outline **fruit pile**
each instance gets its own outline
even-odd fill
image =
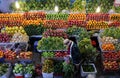
[[[62,75],[63,71],[62,72],[63,68],[63,64],[62,63],[64,62],[59,62],[61,61],[57,62],[56,61],[54,68],[54,75],[58,76]]]
[[[43,22],[42,21],[41,19],[36,19],[38,20],[23,20],[22,24],[23,26],[30,25],[38,25]]]
[[[104,51],[115,51],[115,47],[114,44],[110,43],[106,43],[105,45],[105,43],[101,45],[101,49]]]
[[[81,13],[79,14],[70,14],[68,18],[68,20],[78,20],[85,21],[86,19],[86,14]]]
[[[67,55],[69,54],[66,52],[55,52],[55,57],[63,57]]]
[[[34,69],[34,65],[32,64],[27,64],[24,69],[24,74],[32,74],[33,76]]]
[[[15,66],[13,70],[13,73],[16,74],[23,74],[24,70],[24,66],[21,64],[15,64]]]
[[[9,14],[7,13],[5,14],[0,14],[0,26],[2,27],[3,26],[7,26],[5,25],[10,26],[20,26],[23,19],[23,18],[22,14],[17,13],[13,13]]]
[[[59,28],[67,28],[68,26],[68,25],[67,21],[61,20],[46,20],[45,22],[44,20],[44,25],[46,28],[50,28],[54,29]]]
[[[118,44],[115,44],[115,47],[116,51],[120,51],[120,43],[116,43]]]
[[[16,58],[16,53],[10,50],[6,50],[8,51],[4,52],[5,59],[8,60],[15,60]]]
[[[50,73],[54,71],[53,61],[51,60],[47,60],[49,59],[45,60],[42,68],[42,72],[46,73]]]
[[[53,52],[43,52],[42,55],[42,57],[47,58],[53,58],[55,53]]]
[[[10,13],[3,13],[5,14],[0,14],[0,20],[23,20],[23,18],[22,14],[18,13],[14,13],[8,14]]]
[[[28,20],[32,20],[43,19],[41,20],[45,19],[46,15],[44,12],[27,12],[23,14],[24,19]]]
[[[100,40],[100,42],[105,43],[115,43],[113,44],[118,43],[118,39],[114,39],[113,37],[107,37],[103,36]]]
[[[120,19],[120,14],[111,14],[110,16],[110,20],[113,21],[119,21]]]
[[[0,70],[1,72],[0,72],[0,76],[2,78],[4,74],[5,75],[8,72],[9,64],[0,64]],[[1,76],[2,76],[2,77]]]
[[[45,30],[45,29],[42,25],[41,23],[40,25],[36,26],[38,25],[29,25],[24,27],[24,29],[26,32],[28,36],[37,35],[42,35],[42,34]]]
[[[102,21],[98,22],[94,20],[91,20],[87,22],[87,26],[85,27],[89,30],[90,29],[105,29],[109,27],[108,24],[108,23]]]
[[[71,11],[72,10],[74,12],[80,12],[81,14],[81,12],[85,13],[85,9],[86,1],[84,0],[73,0],[74,2],[72,5]]]
[[[115,39],[120,39],[120,37],[119,32],[120,34],[120,29],[119,28],[111,27],[106,29],[100,34],[102,38],[104,36],[109,37],[113,37]]]
[[[59,37],[61,38],[57,37],[50,37],[44,38],[44,37],[40,40],[39,40],[37,48],[39,50],[53,50],[51,51],[58,50],[65,50],[66,48],[63,42],[63,38]]]
[[[110,27],[114,26],[115,27],[119,27],[120,26],[120,22],[119,21],[115,21],[109,24]]]
[[[6,42],[10,42],[11,38],[11,35],[6,33],[0,33],[0,42],[4,42],[2,43]]]
[[[62,30],[53,30],[49,29],[43,33],[43,37],[47,37],[46,38],[49,36],[52,37],[60,37],[67,38],[67,34]]]
[[[47,14],[46,17],[47,20],[67,20],[68,18],[68,14],[64,14],[61,13],[57,14]]]
[[[109,14],[105,13],[96,13],[98,14],[93,13],[89,13],[88,15],[87,13],[87,21],[91,20],[102,21],[109,21]]]
[[[26,33],[23,27],[21,26],[17,27],[19,26],[10,27],[6,26],[4,30],[1,30],[2,33],[6,32],[7,33],[12,35],[18,32],[22,32],[20,33],[25,34]]]
[[[19,54],[19,58],[24,59],[31,59],[32,57],[32,52],[28,51],[29,52],[22,52]]]
[[[1,59],[4,55],[4,52],[0,50],[0,57]]]
[[[106,60],[116,60],[120,59],[119,57],[118,59],[118,52],[104,52],[103,54],[103,58]]]
[[[77,20],[69,20],[68,23],[70,27],[74,25],[79,26],[77,27],[82,27],[80,26],[85,27],[86,26],[86,22],[85,21]]]
[[[103,65],[105,70],[112,71],[120,69],[119,68],[119,66],[117,62],[115,61],[109,61],[105,60],[104,62],[103,60]]]
[[[19,32],[17,33],[15,33],[12,38],[11,41],[12,42],[28,42],[29,41],[29,37],[25,34],[23,34]]]

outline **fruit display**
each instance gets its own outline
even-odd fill
[[[37,19],[41,20],[39,19],[44,20],[46,16],[45,12],[25,12],[23,15],[24,19],[29,20],[39,20]]]
[[[85,21],[86,19],[86,14],[82,13],[77,13],[79,14],[70,14],[68,18],[68,20],[74,20]]]
[[[39,50],[53,50],[51,51],[58,50],[65,50],[66,48],[63,42],[63,38],[59,37],[61,38],[57,37],[50,37],[44,38],[44,37],[40,40],[39,40],[37,48]]]
[[[59,52],[55,52],[55,57],[63,57],[69,54],[66,52],[61,52],[57,51]]]
[[[91,13],[87,14],[87,21],[91,20],[102,21],[109,21],[109,14],[107,13]]]
[[[55,30],[50,29],[46,30],[43,34],[43,37],[47,38],[48,36],[53,37],[60,37],[67,38],[67,33],[66,35],[65,31],[61,30]]]
[[[15,64],[15,66],[13,70],[13,73],[16,74],[23,74],[24,72],[24,68],[22,64]]]
[[[11,39],[11,35],[6,33],[0,33],[0,42],[6,43],[4,42],[10,42]]]
[[[105,43],[101,45],[101,49],[104,51],[115,51],[115,47],[113,43]]]
[[[0,77],[4,75],[8,72],[9,64],[0,64],[0,69],[1,73],[0,71]]]
[[[119,59],[117,54],[119,53],[117,52],[104,52],[103,55],[103,59],[106,60],[118,60]]]
[[[119,21],[120,19],[120,14],[111,14],[110,16],[110,20],[113,21]]]
[[[87,26],[85,27],[89,30],[94,29],[105,29],[109,27],[108,23],[102,21],[98,22],[94,20],[91,20],[87,22]]]
[[[53,58],[55,54],[55,52],[43,52],[42,55],[42,57],[47,58]]]
[[[6,50],[8,51],[4,52],[5,59],[8,60],[15,60],[17,55],[16,52],[10,51],[12,50]]]
[[[24,74],[29,74],[33,75],[34,69],[35,69],[33,64],[27,64],[24,69]]]
[[[100,6],[101,10],[100,9],[100,13],[108,13],[111,8],[113,7],[114,1],[115,0],[110,0],[104,1],[106,0],[101,0],[99,1],[96,0],[92,1],[87,1],[86,10],[87,13],[95,13],[98,6]]]
[[[115,21],[109,24],[110,27],[114,26],[115,27],[119,27],[120,26],[120,22],[119,21]]]
[[[6,26],[5,29],[1,30],[2,33],[7,33],[12,35],[18,32],[23,33],[21,34],[25,34],[26,33],[23,27],[21,26],[17,27],[19,26],[10,27]]]
[[[86,72],[94,72],[95,70],[93,66],[94,65],[82,65],[83,71]]]
[[[90,37],[86,29],[85,28],[73,26],[74,27],[69,27],[66,32],[69,36],[76,36],[77,40],[79,41],[83,39],[84,38],[90,38]]]
[[[101,32],[100,36],[103,37],[104,36],[109,37],[113,37],[115,39],[120,39],[120,34],[119,36],[120,30],[119,28],[111,27],[106,29],[102,32]]]
[[[22,52],[19,54],[19,58],[22,59],[31,59],[33,54],[33,53],[29,51],[27,52]]]
[[[4,55],[4,52],[0,50],[0,57],[1,59]]]
[[[62,75],[63,71],[62,72],[63,68],[63,64],[62,63],[64,62],[56,62],[54,68],[54,75],[59,75],[57,76]]]
[[[18,32],[14,34],[11,40],[11,42],[28,42],[29,41],[29,37],[25,34],[23,34],[19,32]]]
[[[36,19],[38,20],[23,20],[22,24],[23,26],[32,25],[30,24],[34,25],[38,25],[43,22],[42,21],[41,19]]]
[[[74,78],[73,75],[74,71],[74,67],[73,64],[69,63],[69,64],[65,62],[63,62],[63,67],[64,77],[67,78]]]
[[[74,24],[75,25],[78,27],[86,27],[86,22],[85,21],[77,20],[69,20],[68,23],[71,28]]]
[[[106,61],[103,61],[104,70],[106,70],[110,71],[111,70],[112,71],[120,69],[119,68],[119,66],[117,62],[115,61],[110,61],[104,60]]]
[[[120,51],[120,43],[116,43],[118,44],[115,44],[115,49],[116,51]]]
[[[83,58],[89,60],[93,60],[96,56],[97,55],[96,48],[95,48],[92,46],[90,38],[84,38],[84,39],[78,42],[78,46],[80,50],[80,51],[83,55],[82,56]]]
[[[84,0],[75,0],[73,4],[72,5],[71,11],[72,10],[74,12],[81,12],[85,13],[85,9],[86,1]]]
[[[113,37],[108,37],[102,36],[104,37],[100,38],[100,42],[105,43],[114,43],[114,44],[118,43],[118,39],[114,39]]]
[[[51,60],[47,60],[49,59],[45,60],[42,68],[42,72],[46,73],[50,73],[54,71],[53,61]]]
[[[68,25],[67,21],[61,20],[45,20],[44,25],[44,27],[49,28],[55,29],[58,28],[67,28],[68,26]]]
[[[60,13],[58,14],[47,14],[46,17],[47,20],[67,20],[69,15],[70,14],[66,14],[62,13],[64,14]]]
[[[29,25],[24,27],[24,29],[26,32],[28,36],[37,35],[42,35],[42,34],[45,30],[45,29],[42,25],[41,23],[40,25],[36,26],[38,25]]]
[[[53,10],[54,6],[55,8],[56,2],[59,7],[59,9],[60,11],[66,9],[64,10],[68,10],[70,5],[70,1],[68,0],[56,0],[58,1],[54,0],[50,1],[52,0],[41,0],[43,1],[35,0],[37,1],[33,0],[20,1],[22,0],[18,1],[19,5],[20,3],[21,9],[20,7],[19,11],[25,11],[36,10]],[[11,10],[16,11],[18,11],[18,9],[16,9],[15,4],[15,3],[14,1],[11,5]]]

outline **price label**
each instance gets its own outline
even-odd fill
[[[120,0],[115,0],[114,2],[114,6],[120,6]]]

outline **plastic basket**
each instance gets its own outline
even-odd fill
[[[53,78],[53,72],[51,73],[46,73],[42,72],[43,78]]]

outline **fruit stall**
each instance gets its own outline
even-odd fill
[[[10,77],[21,78],[33,78],[37,77],[50,78],[74,78],[75,71],[72,61],[68,56],[69,55],[67,47],[63,44],[64,39],[75,39],[79,49],[82,55],[81,58],[82,62],[80,64],[79,73],[82,78],[88,78],[86,77],[92,74],[95,77],[100,74],[99,71],[103,74],[107,72],[109,74],[114,72],[119,74],[120,70],[120,26],[120,16],[119,12],[120,6],[114,4],[114,0],[110,0],[106,1],[102,0],[101,1],[89,0],[18,0],[12,3],[11,3],[10,7],[11,13],[0,13],[0,71],[0,78],[6,78]],[[98,58],[101,58],[97,65]],[[99,10],[96,10],[97,6]],[[101,6],[101,12],[99,11]],[[15,6],[19,4],[19,6]]]

